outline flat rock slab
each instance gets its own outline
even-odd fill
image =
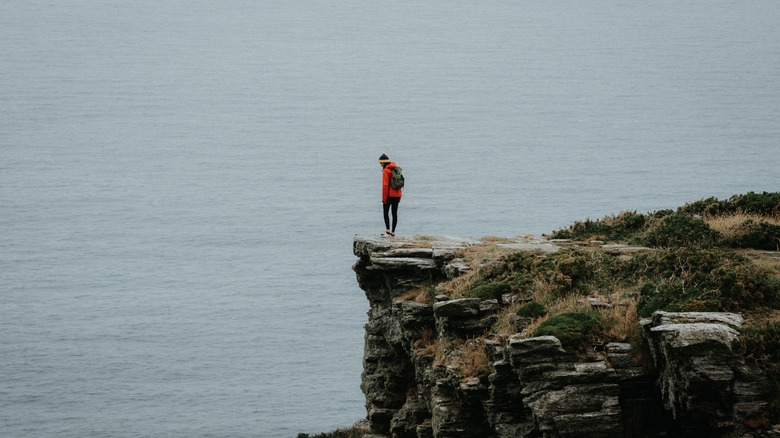
[[[527,236],[508,238],[499,243],[495,243],[488,238],[480,239],[451,236],[436,236],[386,237],[376,235],[356,234],[353,241],[353,251],[356,256],[361,257],[368,256],[372,253],[392,252],[396,254],[413,254],[417,252],[426,252],[426,257],[444,257],[451,256],[455,250],[478,244],[489,244],[493,243],[497,246],[522,251],[530,251],[548,253],[553,253],[559,250],[559,246],[552,241],[536,236],[529,235]],[[427,252],[433,250],[432,254]]]
[[[361,257],[366,257],[373,253],[380,253],[392,250],[397,252],[400,248],[412,252],[427,249],[432,251],[428,257],[432,257],[436,255],[432,252],[449,253],[457,249],[464,248],[481,242],[477,239],[446,236],[391,237],[383,237],[379,235],[375,235],[357,234],[353,240],[353,251],[356,256]]]
[[[558,251],[560,247],[548,241],[538,240],[530,240],[511,243],[503,243],[496,245],[504,248],[515,249],[519,251],[527,251],[549,253],[554,253]]]
[[[369,257],[376,270],[377,269],[406,269],[410,268],[417,269],[436,269],[437,267],[433,259],[416,258],[408,257]]]
[[[373,257],[409,257],[428,258],[432,258],[434,250],[431,248],[396,248],[398,249],[392,249],[384,252],[374,253],[370,255]]]
[[[711,323],[688,323],[686,324],[671,324],[663,325],[651,328],[651,332],[664,334],[667,344],[673,348],[681,349],[703,345],[707,346],[720,344],[728,347],[734,339],[738,336],[738,332],[734,329],[723,324]]]
[[[743,324],[743,319],[741,315],[733,313],[721,312],[675,312],[655,311],[652,316],[652,326],[657,326],[671,324],[698,323],[715,323],[724,324],[733,327],[739,327]]]
[[[464,298],[460,299],[434,303],[433,309],[437,317],[465,317],[480,315],[480,304],[481,300],[478,298]]]

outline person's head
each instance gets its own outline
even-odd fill
[[[389,158],[384,152],[379,158],[379,164],[383,167],[387,166],[390,162]]]

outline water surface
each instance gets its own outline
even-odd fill
[[[0,295],[0,429],[14,437],[154,436],[287,437],[345,427],[365,415],[359,384],[367,303],[350,270],[353,234],[382,232],[378,156],[385,151],[404,168],[407,184],[401,206],[400,234],[511,235],[546,233],[577,220],[630,210],[653,211],[708,197],[779,189],[780,79],[780,4],[773,1],[656,2],[398,1],[391,4],[351,1],[89,1],[54,2],[6,0],[0,11]]]

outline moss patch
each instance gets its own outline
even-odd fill
[[[567,312],[549,318],[536,328],[533,334],[535,336],[554,336],[560,340],[562,347],[566,350],[572,351],[581,349],[584,345],[592,340],[595,333],[599,332],[603,328],[600,322],[598,314],[593,313],[571,312]]]

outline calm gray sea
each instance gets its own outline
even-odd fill
[[[367,303],[351,272],[353,234],[382,232],[378,156],[385,152],[403,167],[408,183],[401,206],[400,234],[513,235],[549,233],[576,220],[631,210],[647,211],[670,208],[705,197],[780,190],[780,1],[473,1],[133,0],[3,0],[0,6],[0,436],[15,437],[289,437],[347,426],[365,415],[359,384]]]

